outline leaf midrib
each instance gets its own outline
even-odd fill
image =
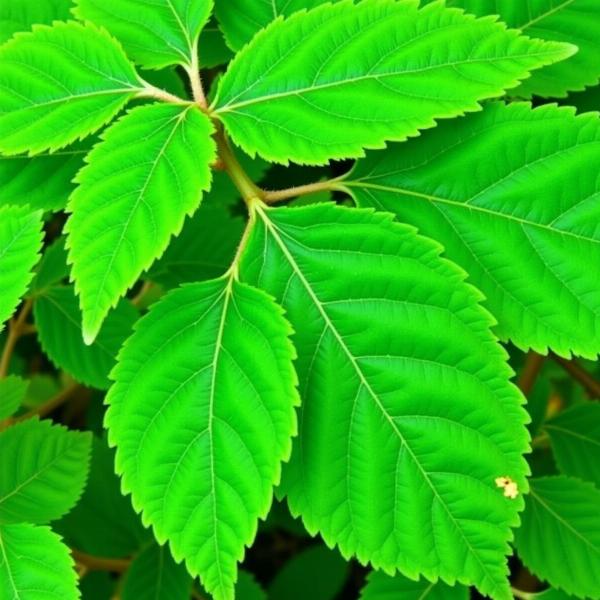
[[[0,525],[0,550],[2,554],[3,561],[6,566],[6,569],[8,573],[11,586],[14,592],[14,600],[18,600],[21,598],[20,594],[13,577],[12,572],[3,540],[2,532],[2,528]]]

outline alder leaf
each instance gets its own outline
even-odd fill
[[[34,154],[48,150],[53,151],[63,147],[94,132],[116,115],[126,103],[143,89],[143,84],[120,46],[105,32],[90,24],[83,25],[72,22],[55,22],[53,26],[35,25],[32,33],[19,33],[0,48],[0,130],[4,133],[0,137],[0,152],[10,155],[27,152]]]
[[[25,292],[33,276],[32,270],[39,258],[42,242],[42,231],[41,212],[31,212],[28,207],[19,207],[7,206],[0,209],[0,332],[4,327],[5,321],[11,317],[18,305],[20,299]]]
[[[176,561],[185,560],[189,573],[199,575],[205,588],[218,600],[233,600],[237,563],[256,534],[258,518],[265,518],[271,503],[273,485],[279,481],[281,461],[288,458],[296,425],[294,407],[297,403],[296,379],[292,364],[294,352],[288,337],[290,330],[280,308],[263,292],[225,278],[182,286],[159,301],[139,323],[133,336],[126,342],[113,375],[116,382],[109,392],[106,421],[110,443],[117,446],[116,469],[123,477],[123,490],[132,494],[134,508],[141,512],[145,525],[152,525],[157,541],[162,544],[168,541]]]
[[[468,271],[471,282],[484,292],[487,306],[499,322],[495,330],[501,340],[510,340],[523,350],[530,348],[546,355],[548,348],[567,358],[571,352],[593,359],[600,350],[600,292],[597,269],[590,266],[600,264],[600,178],[600,122],[594,114],[575,116],[573,109],[546,105],[533,110],[528,103],[494,103],[478,114],[447,123],[406,144],[391,146],[386,152],[373,153],[359,163],[349,177],[348,187],[360,206],[369,206],[394,212],[400,221],[411,224],[443,244],[446,256]]]
[[[9,600],[38,600],[42,598],[50,600],[79,600],[80,594],[77,585],[78,578],[74,562],[69,550],[62,542],[61,538],[48,527],[24,524],[0,525],[0,597]]]
[[[550,438],[552,449],[557,465],[563,474],[580,478],[593,483],[600,489],[600,462],[597,457],[600,449],[600,404],[596,402],[585,402],[574,406],[564,411],[545,423],[544,428]]]
[[[451,587],[441,582],[433,583],[423,580],[414,581],[399,575],[391,577],[382,572],[370,572],[367,578],[367,582],[361,591],[360,600],[468,600],[470,596],[468,588],[460,585]]]
[[[86,481],[91,448],[91,434],[68,430],[61,426],[33,418],[13,426],[0,433],[0,446],[2,450],[3,468],[0,472],[0,524],[24,522],[45,523],[59,518],[71,509],[80,497]]]
[[[103,141],[92,150],[87,159],[89,164],[77,175],[78,187],[70,199],[68,209],[71,214],[67,224],[69,259],[83,314],[83,336],[88,345],[93,342],[108,312],[137,280],[140,275],[164,252],[172,236],[180,232],[186,216],[195,212],[211,182],[210,165],[215,159],[215,144],[211,137],[214,129],[207,116],[194,107],[163,104],[153,104],[135,108],[103,133]]]
[[[72,0],[9,0],[0,3],[0,45],[7,40],[15,33],[30,30],[33,25],[38,24],[44,24],[49,25],[56,20],[67,20],[70,16],[70,9],[72,5]]]
[[[13,415],[19,408],[26,394],[29,382],[15,375],[10,375],[0,379],[0,422],[5,419]]]
[[[202,28],[208,20],[212,9],[212,0],[76,0],[75,15],[82,20],[88,20],[106,28],[113,35],[122,42],[126,51],[137,63],[146,68],[158,69],[177,64],[189,66],[192,62],[192,58],[197,51],[196,44]]]
[[[274,23],[255,37],[233,61],[220,82],[214,112],[223,122],[235,142],[251,155],[257,153],[271,161],[322,164],[328,160],[364,156],[364,148],[383,148],[386,140],[400,141],[436,124],[435,119],[452,117],[480,109],[480,100],[501,95],[528,75],[531,70],[571,56],[575,49],[571,45],[529,39],[490,18],[478,19],[438,3],[419,9],[416,0],[364,0],[355,6],[352,2],[328,4]]]
[[[597,600],[600,596],[600,521],[598,508],[600,504],[600,491],[592,485],[578,479],[561,476],[554,476],[530,480],[530,493],[527,499],[521,526],[515,533],[515,542],[518,555],[529,570],[543,581],[547,581],[554,587],[587,600]]]
[[[483,593],[499,599],[510,598],[505,556],[509,551],[510,527],[517,524],[522,499],[507,500],[494,482],[499,475],[511,476],[521,491],[526,490],[527,467],[522,455],[527,447],[526,415],[519,392],[508,380],[512,373],[505,361],[505,353],[489,330],[491,318],[479,305],[480,293],[463,283],[464,273],[439,257],[440,247],[393,220],[392,215],[329,205],[317,205],[301,208],[268,209],[256,205],[257,222],[240,268],[243,279],[275,296],[285,309],[294,330],[302,408],[292,459],[283,472],[282,487],[294,516],[300,514],[310,534],[320,533],[328,545],[337,544],[345,558],[353,556],[391,574],[397,569],[407,576],[473,584]]]

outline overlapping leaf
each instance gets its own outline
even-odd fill
[[[528,444],[520,393],[510,383],[504,353],[489,330],[491,318],[479,305],[479,293],[463,283],[463,272],[439,257],[439,246],[415,234],[413,229],[393,222],[390,214],[324,205],[296,209],[256,209],[258,221],[241,267],[242,278],[274,295],[284,307],[293,327],[302,402],[299,431],[290,464],[285,467],[282,487],[294,515],[300,513],[310,533],[319,532],[328,544],[337,544],[345,558],[353,555],[391,573],[397,568],[408,576],[474,584],[483,593],[499,599],[509,598],[504,555],[509,552],[510,526],[515,525],[522,501],[506,499],[494,483],[496,476],[511,476],[522,490],[526,489],[526,467],[522,455]]]
[[[598,284],[600,257],[600,178],[600,121],[593,113],[575,117],[573,109],[543,106],[533,110],[526,102],[507,105],[499,103],[488,106],[483,112],[443,125],[408,143],[391,147],[386,152],[374,153],[359,163],[348,179],[348,186],[359,204],[394,212],[399,220],[416,226],[421,232],[442,242],[446,255],[465,269],[473,282],[486,296],[486,304],[499,322],[496,331],[503,340],[511,339],[517,346],[545,353],[549,348],[566,357],[573,352],[593,359],[600,350],[600,288]]]
[[[72,22],[66,23],[56,22],[53,27],[35,26],[33,33],[19,33],[0,48],[0,152],[11,155],[24,152],[37,153],[61,148],[96,131],[116,114],[128,101],[141,91],[143,84],[120,47],[107,33],[90,24],[82,25]]]
[[[0,3],[0,44],[6,41],[16,32],[29,31],[34,24],[44,24],[49,25],[56,20],[67,20],[70,16],[70,9],[72,5],[72,0],[8,0]]]
[[[450,587],[441,582],[433,583],[424,580],[414,581],[399,575],[391,577],[380,571],[370,573],[367,579],[367,583],[361,591],[360,600],[468,600],[470,596],[468,588],[461,586]]]
[[[23,400],[27,391],[28,386],[28,382],[20,377],[11,374],[10,376],[0,379],[0,421],[9,417],[17,411]]]
[[[91,21],[104,27],[122,42],[129,55],[145,68],[161,68],[175,64],[190,65],[196,51],[196,42],[202,28],[208,20],[212,7],[212,0],[76,0],[75,14],[80,18]]]
[[[324,5],[306,13],[298,13],[284,21],[274,23],[254,39],[234,60],[221,81],[215,103],[217,115],[224,123],[235,142],[251,154],[257,153],[271,161],[322,164],[329,159],[364,156],[364,148],[383,148],[386,140],[403,140],[422,129],[434,126],[437,118],[452,117],[480,109],[479,100],[502,95],[503,91],[513,87],[532,70],[570,56],[574,50],[570,45],[529,39],[488,18],[479,20],[438,3],[419,9],[415,0],[364,0],[355,6],[351,1]]]
[[[169,244],[171,236],[180,232],[186,215],[191,215],[199,206],[203,191],[209,188],[211,180],[210,165],[215,157],[215,145],[211,137],[213,129],[208,117],[192,106],[154,104],[135,108],[104,133],[103,140],[89,155],[88,164],[78,175],[78,186],[69,203],[70,218],[67,224],[69,255],[77,291],[80,296],[83,315],[83,333],[86,343],[91,343],[95,338],[107,313]]]
[[[281,460],[288,458],[295,429],[294,406],[297,401],[288,326],[274,302],[263,293],[227,278],[183,286],[154,305],[123,349],[114,375],[116,382],[108,396],[109,409],[106,419],[111,442],[117,446],[117,471],[123,475],[123,488],[132,494],[134,507],[142,513],[145,524],[152,524],[158,543],[169,541],[175,560],[185,560],[189,573],[200,576],[205,588],[218,600],[232,600],[238,560],[242,559],[244,548],[255,536],[258,517],[265,517],[271,502],[273,484],[278,483]]]
[[[34,278],[31,284],[29,292],[31,296],[37,296],[41,295],[53,287],[57,286],[68,277],[69,271],[67,263],[67,255],[65,247],[65,238],[61,236],[46,248],[37,268]]]

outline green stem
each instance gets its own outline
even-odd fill
[[[514,597],[520,600],[534,600],[535,596],[535,594],[523,591],[513,587],[511,590]]]
[[[187,73],[189,78],[193,96],[195,102],[203,111],[207,112],[207,102],[202,83],[200,74],[197,41],[192,48],[192,61],[189,67],[184,67]]]
[[[272,204],[298,197],[310,194],[326,191],[343,191],[345,188],[340,184],[344,176],[342,176],[334,179],[298,186],[276,191],[262,191],[262,199],[268,204]]]
[[[144,98],[152,98],[164,102],[181,105],[191,105],[190,101],[179,97],[165,90],[156,87],[142,80],[144,86],[138,93],[137,97]]]

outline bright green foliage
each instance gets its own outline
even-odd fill
[[[592,482],[600,489],[600,463],[598,459],[600,447],[600,403],[585,402],[574,406],[558,415],[546,423],[544,427],[550,438],[555,459],[559,468],[562,473]]]
[[[574,478],[557,476],[530,480],[530,490],[520,528],[516,530],[515,539],[518,555],[530,571],[553,586],[581,598],[594,600],[600,597],[600,521],[597,516],[600,503],[600,491],[592,485]]]
[[[5,321],[11,317],[33,276],[31,271],[38,260],[42,242],[41,221],[41,213],[33,212],[26,207],[5,206],[0,208],[0,291],[0,332],[3,328]]]
[[[35,419],[31,419],[13,426],[0,433],[0,443],[3,467],[0,471],[0,524],[25,522],[44,523],[59,518],[74,506],[81,494],[86,481],[91,445],[91,434],[70,431],[63,427]]]
[[[567,91],[580,90],[587,86],[598,83],[600,79],[600,41],[598,34],[600,27],[600,12],[597,0],[446,0],[446,5],[462,7],[468,11],[479,16],[492,14],[498,16],[511,27],[518,28],[530,37],[567,42],[577,45],[579,49],[576,55],[564,62],[554,65],[534,74],[531,79],[524,82],[515,92],[516,96],[527,97],[533,94],[545,97],[564,97]]]
[[[596,115],[574,116],[573,109],[544,106],[534,110],[526,103],[507,105],[499,103],[488,106],[483,112],[441,126],[406,144],[390,147],[386,152],[374,153],[358,164],[349,178],[348,185],[359,205],[395,212],[399,220],[416,226],[421,232],[443,243],[446,256],[467,270],[471,281],[486,295],[486,304],[499,322],[495,330],[500,338],[545,354],[548,348],[566,357],[573,352],[593,359],[600,350],[600,293],[597,270],[589,266],[600,263],[600,204],[598,200],[600,192],[600,123]]]
[[[28,524],[15,524],[13,525],[0,525],[0,597],[7,600],[77,600],[81,597],[77,587],[77,575],[74,568],[74,562],[67,547],[62,543],[61,538],[47,527]]]
[[[205,588],[218,600],[232,600],[237,566],[246,546],[255,538],[258,517],[265,517],[271,504],[272,486],[279,481],[281,461],[288,458],[296,427],[294,407],[297,403],[296,380],[292,366],[293,350],[288,338],[290,331],[279,309],[265,293],[225,278],[186,286],[171,293],[153,307],[124,347],[113,375],[116,381],[108,396],[109,411],[106,418],[111,443],[117,446],[117,471],[122,474],[124,491],[131,492],[135,509],[142,511],[144,523],[152,525],[159,544],[169,541],[175,560],[185,559],[189,572],[200,577]]]
[[[176,64],[190,65],[197,50],[196,42],[202,28],[208,20],[212,6],[212,0],[76,0],[75,15],[82,19],[91,21],[105,28],[122,42],[128,54],[143,67],[157,69]]]
[[[26,394],[29,383],[20,377],[13,375],[0,379],[0,421],[9,417],[17,411],[21,404]]]
[[[470,596],[468,588],[459,585],[451,587],[441,582],[433,583],[424,580],[414,581],[399,575],[391,577],[380,571],[370,573],[365,586],[361,592],[360,600],[468,600]]]
[[[284,307],[293,327],[302,402],[299,437],[281,483],[293,514],[301,514],[309,533],[319,532],[328,544],[337,544],[345,557],[353,555],[391,573],[396,569],[414,578],[418,575],[471,584],[496,598],[509,598],[504,556],[509,550],[510,526],[516,525],[521,499],[509,500],[495,487],[494,479],[507,474],[525,491],[527,468],[521,455],[528,445],[520,394],[506,381],[510,374],[503,351],[489,332],[490,316],[479,306],[480,294],[463,283],[464,273],[439,257],[440,248],[408,227],[392,222],[391,215],[326,205],[292,209],[257,209],[258,220],[242,266],[243,279],[273,294]]]
[[[136,557],[127,573],[120,596],[121,600],[190,600],[192,580],[183,564],[176,564],[166,546],[159,546],[155,542],[145,549]]]
[[[0,152],[10,155],[23,152],[38,153],[48,150],[54,151],[94,132],[113,117],[128,101],[141,91],[143,84],[118,44],[105,32],[90,24],[83,25],[70,23],[55,23],[53,27],[35,26],[33,33],[20,33],[0,48],[0,129],[3,133],[0,139]]]
[[[43,24],[50,25],[55,20],[67,20],[70,16],[70,9],[72,5],[72,0],[8,0],[0,3],[0,44],[6,41],[15,33],[29,30],[35,24]]]
[[[220,83],[215,112],[225,124],[234,141],[251,154],[257,153],[271,161],[321,164],[330,159],[364,156],[363,148],[383,148],[386,140],[403,140],[424,128],[433,127],[437,118],[451,117],[480,109],[479,100],[500,95],[526,77],[530,70],[564,59],[573,53],[572,46],[527,39],[488,19],[477,20],[437,3],[420,10],[414,0],[364,0],[356,6],[348,2],[329,4],[274,24],[254,39],[234,60]]]
[[[36,269],[36,273],[30,286],[29,294],[35,297],[41,295],[67,278],[69,273],[69,269],[67,265],[67,255],[65,247],[65,237],[60,237],[47,247]]]
[[[72,213],[67,225],[69,258],[83,313],[83,335],[87,344],[93,342],[108,312],[151,264],[164,252],[172,235],[180,233],[186,215],[191,215],[199,206],[203,190],[210,188],[211,177],[209,165],[215,158],[215,147],[211,137],[213,129],[208,118],[195,107],[154,104],[133,109],[102,135],[103,140],[88,156],[88,164],[77,176],[78,187],[71,198],[68,209]]]
[[[72,286],[62,286],[49,289],[36,299],[34,305],[34,316],[38,331],[38,338],[43,350],[57,367],[64,370],[80,383],[100,389],[108,389],[110,382],[108,376],[115,363],[117,354],[122,344],[132,332],[132,328],[139,315],[137,311],[129,301],[123,300],[109,313],[98,336],[91,345],[84,345],[81,326],[82,321],[81,312]]]

